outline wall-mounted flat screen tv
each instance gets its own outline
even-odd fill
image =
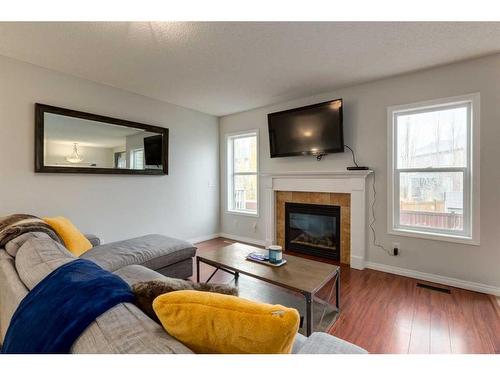
[[[163,140],[161,135],[157,135],[144,138],[145,163],[147,165],[158,165],[162,164],[162,144]]]
[[[342,98],[330,101],[274,113],[268,114],[268,123],[271,158],[280,157],[302,155],[319,155],[331,153],[344,152],[343,131]]]

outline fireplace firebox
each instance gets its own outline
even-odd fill
[[[285,202],[285,250],[303,253],[310,255],[322,257],[339,261],[340,259],[340,211],[340,207],[332,205],[306,204]]]

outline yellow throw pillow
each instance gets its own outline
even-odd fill
[[[61,238],[64,242],[67,249],[76,256],[80,256],[87,251],[92,248],[92,245],[88,239],[76,228],[70,220],[64,217],[58,216],[60,217],[48,218],[46,217],[42,219],[49,224]]]
[[[243,354],[247,353],[266,354],[286,354],[291,353],[293,343],[299,327],[300,318],[297,310],[277,305],[273,305],[246,300],[235,296],[189,290],[184,290],[164,294],[156,298],[153,302],[153,308],[166,331],[196,353]]]

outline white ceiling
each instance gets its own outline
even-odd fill
[[[484,55],[500,52],[500,23],[461,23],[439,22],[435,23],[315,22],[180,23],[162,22],[31,23],[0,23],[0,54],[66,73],[215,115],[223,115],[328,91],[344,86]]]

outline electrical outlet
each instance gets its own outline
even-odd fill
[[[400,254],[400,243],[395,243],[397,242],[393,243],[393,255],[396,256]]]

